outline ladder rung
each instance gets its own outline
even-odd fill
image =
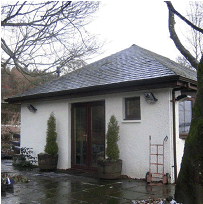
[[[163,176],[164,175],[160,175],[156,176],[152,176],[151,178],[159,178]]]
[[[151,171],[152,176],[154,174],[159,175],[163,175],[163,173],[158,173],[154,172],[153,174]]]
[[[163,146],[163,144],[151,144],[151,146]]]
[[[164,164],[156,163],[151,163],[149,164],[156,165],[162,165]]]
[[[161,175],[156,177],[150,177],[153,179],[163,179],[163,176]]]
[[[164,177],[162,175],[158,175],[156,176],[152,176],[152,178],[157,178]]]

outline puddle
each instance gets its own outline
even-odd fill
[[[139,199],[142,200],[157,196],[160,198],[165,198],[170,195],[173,196],[175,187],[174,185],[160,186],[150,186],[146,185],[146,182],[126,179],[109,181],[101,180],[94,178],[72,175],[64,173],[45,172],[41,172],[35,168],[33,171],[19,171],[12,166],[12,161],[2,162],[2,171],[11,173],[20,174],[27,177],[30,181],[28,183],[24,183],[14,184],[13,192],[5,192],[1,197],[1,204],[28,204],[32,203],[41,204],[60,204],[69,203],[67,204],[90,203],[104,204],[108,203],[111,204],[128,203],[132,204],[134,201]]]

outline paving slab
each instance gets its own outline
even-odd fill
[[[13,167],[12,160],[1,160],[1,172],[6,172],[11,175],[20,174],[30,179],[28,183],[18,183],[14,184],[14,188],[11,190],[1,194],[1,204],[33,204],[31,203],[39,204],[62,204],[66,203],[70,204],[87,203],[106,204],[121,203],[132,204],[139,200],[145,200],[155,198],[161,198],[163,199],[174,195],[175,186],[173,185],[149,186],[145,181],[132,179],[106,180],[101,180],[93,176],[87,176],[78,173],[74,174],[73,171],[71,174],[63,172],[40,172],[37,168],[33,170],[25,170],[21,171]]]

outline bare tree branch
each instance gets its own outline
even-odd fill
[[[190,49],[191,54],[199,61],[200,61],[203,51],[203,46],[202,48],[203,42],[203,34],[189,26],[188,26],[184,32],[182,33],[187,41]],[[201,28],[203,28],[203,2],[199,1],[195,1],[194,3],[193,1],[189,3],[189,10],[187,10],[187,17],[192,23]],[[183,55],[177,57],[176,61],[181,64],[188,67],[189,68],[191,68],[191,64],[189,62]]]
[[[2,26],[7,25],[5,24],[9,21],[7,20],[10,20],[18,15],[19,15],[19,13],[25,4],[27,2],[24,2],[17,11],[14,15],[8,15],[7,18],[5,18],[2,22],[1,20],[1,24]],[[11,14],[12,12],[15,7],[14,5],[12,9],[11,10]],[[17,1],[16,6],[18,3]]]
[[[1,20],[2,36],[1,43],[3,60],[4,58],[8,65],[19,66],[15,67],[26,74],[26,70],[42,69],[48,72],[56,71],[57,66],[67,70],[71,63],[83,61],[89,56],[97,52],[101,46],[96,39],[95,36],[90,35],[85,29],[86,25],[91,22],[92,16],[99,8],[99,2],[78,1],[74,2],[68,1],[50,1],[38,3],[25,1],[24,3],[18,2],[12,5],[11,2],[8,6],[6,3],[2,3],[1,12]]]
[[[200,61],[201,56],[203,52],[203,47],[202,49],[203,41],[203,34],[200,32],[199,32],[191,27],[189,27],[186,38],[187,38],[188,42],[190,43],[191,49],[193,52],[193,54],[198,61]],[[191,11],[187,12],[188,19],[194,24],[200,28],[203,28],[203,2],[199,1],[194,1],[196,2],[191,1],[193,2],[190,2],[190,10]]]
[[[199,64],[198,60],[196,60],[196,58],[192,56],[192,54],[183,46],[178,37],[175,30],[175,23],[174,14],[171,9],[171,4],[172,6],[171,2],[167,1],[165,1],[168,7],[169,11],[169,26],[170,38],[174,41],[174,45],[175,44],[177,48],[181,53],[190,63],[193,67],[197,69],[198,64]]]
[[[175,10],[171,2],[169,1],[165,1],[167,5],[169,10],[175,14],[184,21],[190,26],[194,29],[202,33],[203,33],[203,29],[202,29],[199,27],[195,25],[190,21],[188,20],[177,11]]]

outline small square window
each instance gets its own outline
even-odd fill
[[[125,120],[141,120],[140,107],[140,97],[133,97],[129,98],[125,98]]]

